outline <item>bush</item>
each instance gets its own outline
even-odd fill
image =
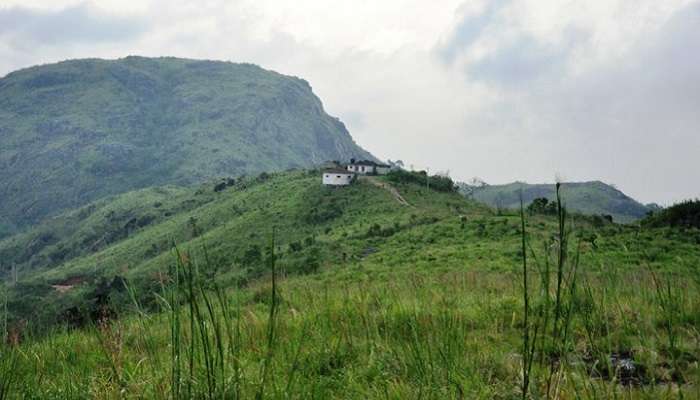
[[[387,174],[387,179],[392,182],[398,183],[411,184],[428,185],[430,189],[442,192],[457,192],[457,187],[450,177],[435,175],[429,177],[425,171],[413,172],[402,170],[393,170]]]
[[[551,202],[546,198],[535,198],[532,202],[527,208],[528,214],[534,214],[555,215],[557,212],[557,206],[555,202]]]
[[[302,250],[302,245],[300,242],[296,241],[295,242],[291,242],[289,245],[291,251],[294,252],[298,252]]]
[[[687,200],[652,214],[648,216],[642,221],[642,225],[650,227],[661,227],[665,226],[676,227],[692,227],[700,229],[700,200]]]
[[[307,223],[312,224],[321,224],[333,220],[343,214],[343,209],[335,197],[328,200],[322,200],[314,207],[310,208],[307,214],[304,218]]]
[[[260,264],[262,260],[262,253],[259,245],[252,245],[245,251],[242,258],[240,263],[245,266],[256,266]]]

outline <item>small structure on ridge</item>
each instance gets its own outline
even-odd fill
[[[364,175],[384,175],[390,172],[391,168],[391,165],[377,163],[373,161],[368,160],[364,160],[356,161],[355,159],[351,159],[349,164],[345,167],[348,171]]]
[[[346,186],[351,184],[355,177],[354,173],[342,168],[328,168],[323,170],[322,181],[323,185],[334,186]]]

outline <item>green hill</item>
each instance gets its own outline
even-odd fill
[[[589,215],[611,215],[616,222],[627,223],[642,219],[650,209],[626,195],[612,186],[599,181],[591,181],[593,182],[569,183],[563,184],[562,193],[566,200],[566,205],[570,210]],[[460,185],[460,191],[469,197],[493,207],[504,209],[518,209],[520,205],[520,195],[522,191],[523,202],[527,207],[535,198],[546,198],[551,201],[556,197],[554,184],[530,184],[519,182],[509,184],[497,185],[471,186],[464,184]]]
[[[64,322],[68,310],[78,307],[88,311],[95,300],[97,288],[116,277],[130,280],[144,293],[157,292],[158,276],[166,273],[173,260],[173,243],[185,250],[200,251],[205,245],[212,270],[208,272],[226,287],[244,284],[259,277],[265,271],[262,250],[266,247],[273,225],[277,231],[281,267],[289,274],[310,273],[328,266],[354,265],[374,260],[383,266],[402,265],[430,265],[457,266],[472,262],[498,269],[513,262],[518,243],[517,218],[498,218],[486,207],[462,197],[456,192],[435,185],[429,189],[406,178],[407,173],[397,173],[389,177],[364,178],[347,188],[333,189],[320,185],[318,170],[255,175],[237,180],[214,182],[191,188],[165,187],[144,189],[106,198],[50,219],[22,233],[0,241],[0,274],[6,282],[19,281],[10,291],[9,310],[17,317],[50,325]],[[403,206],[383,184],[396,188],[411,206]],[[653,260],[661,265],[676,255],[674,250],[657,256]],[[637,263],[644,254],[628,255],[623,264]],[[71,286],[68,292],[57,291],[57,286]],[[551,218],[541,216],[547,227]],[[583,218],[582,226],[593,225]],[[414,237],[409,241],[395,239]]]
[[[4,334],[15,347],[0,345],[0,383],[16,398],[409,398],[420,392],[426,398],[520,398],[522,336],[522,234],[519,214],[508,210],[498,213],[453,191],[427,187],[403,174],[361,179],[347,188],[322,187],[319,170],[267,174],[187,188],[168,187],[144,189],[100,200],[37,225],[25,233],[0,241],[0,260],[5,268],[5,284],[0,286]],[[697,266],[700,261],[700,230],[612,225],[604,220],[574,214],[566,261],[565,274],[556,274],[558,220],[551,216],[534,214],[526,222],[533,296],[531,321],[545,321],[535,336],[537,354],[532,371],[532,397],[542,397],[553,364],[559,398],[676,398],[678,389],[691,399],[698,370],[697,326],[700,316]],[[565,314],[568,337],[563,345],[556,342],[559,323],[553,319]],[[50,330],[34,338],[28,326],[44,327],[58,324],[83,328]],[[556,277],[563,279],[562,308],[554,310]],[[18,282],[6,267],[10,259],[16,266]],[[276,289],[271,290],[270,271],[274,260]],[[621,357],[635,370],[619,370]]]
[[[328,115],[306,81],[272,72],[250,64],[168,58],[129,57],[113,61],[94,59],[76,60],[29,68],[11,73],[0,80],[0,233],[0,237],[62,211],[78,207],[98,198],[140,188],[170,184],[190,184],[221,176],[234,176],[313,165],[328,160],[373,157],[354,143],[341,121]]]
[[[51,219],[23,233],[0,241],[0,257],[4,279],[12,282],[15,270],[20,282],[13,289],[9,307],[18,317],[50,323],[60,322],[69,308],[91,304],[91,294],[102,280],[120,276],[134,281],[147,292],[154,289],[155,276],[166,272],[172,260],[172,244],[195,249],[205,244],[216,269],[213,274],[230,286],[259,276],[263,266],[260,252],[268,242],[271,226],[276,226],[279,245],[288,250],[280,261],[289,273],[312,272],[324,265],[355,262],[375,252],[384,239],[400,231],[431,224],[448,217],[456,218],[458,210],[481,210],[487,213],[486,208],[467,202],[455,192],[430,192],[430,196],[420,195],[421,186],[405,185],[404,195],[418,207],[401,207],[391,193],[364,180],[348,188],[337,190],[320,185],[320,171],[293,172],[245,178],[222,185],[215,182],[202,187],[186,188],[165,187],[139,190],[98,201]],[[53,286],[67,283],[76,288],[68,293],[57,292]]]

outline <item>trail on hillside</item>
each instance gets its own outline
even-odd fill
[[[405,200],[395,187],[394,187],[388,183],[379,181],[376,177],[368,176],[363,176],[365,177],[360,177],[365,179],[372,184],[387,191],[394,197],[396,201],[402,205],[407,206],[413,206]]]

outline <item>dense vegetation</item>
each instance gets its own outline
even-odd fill
[[[426,171],[408,171],[401,169],[394,169],[387,174],[387,179],[392,182],[405,184],[410,183],[419,185],[423,185],[434,190],[444,192],[452,192],[457,191],[457,187],[450,177],[446,176],[435,175],[429,176]]]
[[[700,229],[700,200],[687,200],[679,203],[651,214],[641,222],[646,226],[653,227],[662,227],[667,226],[685,228],[693,228]]]
[[[629,223],[643,218],[650,209],[631,198],[615,188],[599,181],[594,182],[568,183],[561,189],[566,201],[566,205],[570,210],[589,215],[611,215],[616,222]],[[494,185],[472,186],[461,184],[460,191],[469,197],[499,209],[519,209],[521,192],[524,204],[528,206],[536,199],[546,199],[551,202],[556,198],[554,184],[530,184],[518,182],[505,185]]]
[[[700,297],[700,230],[623,226],[563,212],[557,203],[554,214],[525,213],[524,226],[519,213],[503,210],[498,214],[453,192],[391,177],[361,179],[348,188],[323,188],[318,171],[299,171],[258,176],[191,189],[165,188],[134,192],[90,205],[17,237],[0,242],[0,249],[21,248],[43,233],[66,232],[38,254],[51,254],[60,246],[69,249],[63,259],[18,259],[19,283],[4,285],[11,315],[4,335],[17,345],[0,348],[0,388],[19,398],[435,398],[521,398],[526,386],[531,398],[699,398]],[[23,318],[44,324],[70,324],[81,329],[59,329],[33,337]],[[79,251],[81,242],[96,235],[111,239],[91,250]],[[147,214],[149,222],[124,231],[130,220],[140,221]],[[409,205],[400,204],[388,186],[397,190]],[[523,285],[524,270],[530,279]]]
[[[105,196],[157,185],[194,183],[222,176],[236,176],[317,164],[327,160],[374,159],[371,155],[357,146],[339,119],[328,116],[306,81],[272,72],[253,65],[169,58],[129,57],[114,61],[91,59],[70,61],[20,70],[0,78],[0,238],[66,209],[72,209]]]

